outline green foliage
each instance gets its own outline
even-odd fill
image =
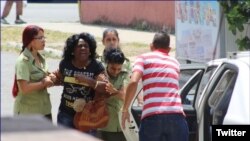
[[[219,1],[220,4],[223,9],[224,12],[229,25],[229,29],[235,36],[237,32],[242,32],[245,30],[244,25],[247,25],[247,27],[249,26],[250,16],[250,0],[236,0],[232,1],[229,0],[225,1]],[[236,40],[236,42],[239,46],[239,49],[242,50],[249,50],[250,48],[250,38],[246,35]]]

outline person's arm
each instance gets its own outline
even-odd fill
[[[106,85],[108,82],[103,78],[103,80],[100,79],[100,77],[104,77],[103,75],[104,73],[105,72],[101,73],[96,77],[99,78],[95,80],[95,79],[88,77],[84,75],[75,75],[75,78],[78,82],[85,83],[90,87],[94,89],[96,92],[101,93],[107,93],[105,87],[106,89]]]
[[[125,128],[125,122],[126,120],[130,121],[129,116],[128,110],[130,103],[131,105],[132,100],[135,95],[140,78],[141,80],[142,74],[139,72],[135,72],[137,71],[133,72],[129,83],[126,90],[125,100],[124,105],[122,111],[122,127]]]
[[[138,105],[138,106],[142,107],[140,106],[143,106],[144,100],[143,102],[143,97],[142,90],[137,97]]]
[[[19,85],[21,92],[23,92],[23,94],[27,94],[33,91],[37,90],[41,90],[46,88],[49,87],[53,86],[53,82],[49,76],[46,76],[46,77],[41,80],[42,81],[36,82],[31,82],[24,80],[18,80],[16,81],[20,84]]]
[[[106,86],[106,91],[110,94],[115,96],[121,100],[124,101],[125,99],[125,90],[123,86],[122,88],[118,90],[110,83],[109,82]]]
[[[123,86],[118,92],[117,96],[116,94],[115,96],[120,99],[120,100],[125,101],[125,90]]]
[[[48,78],[45,77],[44,80],[42,77],[40,81],[35,82],[31,82],[30,79],[31,75],[30,70],[30,64],[27,58],[27,57],[24,56],[23,59],[18,59],[15,66],[15,72],[18,85],[18,90],[24,94],[24,95],[29,94],[33,91],[36,91],[44,89],[48,86],[49,86],[49,82]]]
[[[62,84],[63,80],[61,72],[58,70],[57,70],[53,72],[48,75],[50,76],[52,81],[53,81],[55,86],[63,85]]]

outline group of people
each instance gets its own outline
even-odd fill
[[[188,141],[188,128],[178,92],[179,64],[177,60],[167,54],[170,50],[169,43],[169,35],[164,32],[157,32],[150,47],[152,52],[143,54],[138,56],[132,69],[130,61],[125,56],[121,49],[119,36],[117,30],[113,28],[109,28],[104,31],[102,42],[105,47],[101,56],[96,53],[97,44],[94,36],[85,32],[73,35],[67,38],[64,48],[62,58],[59,64],[58,70],[49,73],[45,57],[38,52],[45,48],[45,42],[44,29],[35,25],[29,25],[23,30],[22,41],[23,43],[22,50],[16,62],[15,69],[19,92],[15,99],[14,111],[15,115],[40,114],[52,121],[51,104],[49,95],[47,88],[58,85],[62,85],[63,89],[57,117],[57,123],[64,126],[75,129],[73,121],[75,113],[79,110],[74,107],[76,100],[83,99],[87,102],[93,100],[96,92],[105,92],[113,95],[106,100],[109,116],[109,120],[106,127],[86,132],[106,141],[127,141],[119,124],[118,113],[122,109],[122,126],[125,127],[126,120],[129,120],[128,107],[135,94],[138,83],[142,80],[143,86],[143,98],[144,102],[143,107],[142,119],[139,136],[141,141],[153,140],[166,141],[164,140],[183,141]],[[103,83],[98,83],[101,79]]]

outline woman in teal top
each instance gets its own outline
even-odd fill
[[[106,127],[99,130],[99,137],[105,141],[126,141],[120,126],[118,117],[118,113],[122,107],[123,106],[123,102],[125,98],[125,86],[127,85],[128,81],[128,71],[124,70],[123,68],[123,64],[125,60],[125,56],[119,48],[111,48],[107,49],[104,55],[104,59],[107,73],[109,78],[109,82],[110,82],[106,88],[106,91],[115,96],[113,96],[109,97],[106,102],[107,106],[108,106],[109,116],[109,121]]]
[[[36,114],[42,115],[52,120],[51,109],[51,104],[49,94],[46,88],[52,86],[55,79],[54,75],[48,73],[48,67],[45,58],[37,51],[43,50],[45,46],[45,42],[44,31],[42,28],[35,25],[30,25],[25,28],[23,32],[22,40],[23,44],[21,53],[17,59],[16,63],[15,68],[16,77],[19,91],[17,95],[15,100],[14,111],[15,115],[29,115]]]

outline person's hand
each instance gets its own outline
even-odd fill
[[[105,88],[106,92],[110,94],[111,96],[111,94],[115,94],[119,92],[111,83],[107,83]]]
[[[54,85],[54,83],[49,76],[47,76],[42,80],[45,87],[45,88],[50,87]]]
[[[62,85],[62,81],[63,83],[61,72],[60,74],[59,70],[57,70],[51,73],[53,78],[52,79],[54,83],[54,85]],[[55,82],[54,79],[54,75],[55,77]]]
[[[86,77],[88,76],[82,75],[76,74],[78,75],[74,75],[75,78],[77,82],[88,84],[88,79],[90,78]]]
[[[106,75],[102,73],[98,75],[96,79],[97,81],[101,81],[108,82],[108,79]]]
[[[73,104],[73,109],[77,112],[81,112],[83,109],[86,103],[86,100],[82,98],[78,98],[80,99],[76,99]]]
[[[50,72],[49,76],[52,81],[55,82],[57,81],[57,78],[55,74],[51,73]]]
[[[122,113],[122,128],[124,129],[127,127],[125,125],[126,121],[130,122],[130,116],[128,110],[123,110]]]

